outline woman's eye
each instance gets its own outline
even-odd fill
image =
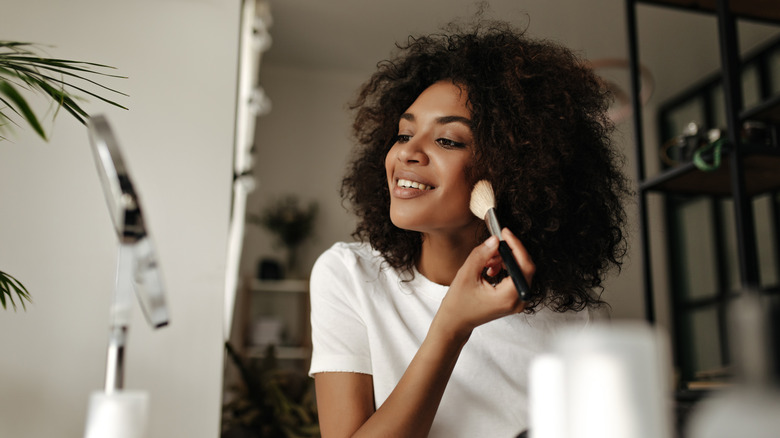
[[[466,146],[466,144],[461,142],[459,142],[445,138],[441,138],[437,140],[437,141],[440,145],[449,148],[462,148]]]
[[[411,138],[411,135],[402,134],[398,134],[395,139],[395,142],[398,143],[404,143],[408,142]]]

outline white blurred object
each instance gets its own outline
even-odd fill
[[[273,23],[273,19],[271,14],[269,1],[263,0],[254,0],[254,10],[253,31],[253,48],[258,52],[263,52],[270,49],[272,42],[272,38],[269,32],[269,30]]]
[[[530,369],[529,392],[529,420],[531,428],[530,437],[551,438],[562,438],[566,437],[565,418],[563,407],[566,394],[564,383],[564,364],[562,358],[558,355],[546,353],[537,357],[533,362]]]
[[[596,324],[582,331],[566,330],[554,341],[552,354],[539,356],[532,365],[530,388],[530,437],[535,438],[667,438],[672,437],[671,418],[671,389],[669,383],[669,357],[667,343],[662,335],[645,323],[629,323]]]
[[[741,388],[727,390],[701,402],[691,416],[688,424],[686,436],[693,438],[730,438],[734,437],[757,438],[777,438],[780,434],[780,393],[775,389]]]
[[[259,72],[263,52],[270,48],[272,40],[269,30],[273,23],[269,2],[265,0],[242,0],[242,8],[240,30],[239,74],[237,91],[233,173],[234,179],[231,217],[228,232],[228,244],[226,258],[226,263],[223,336],[226,341],[230,337],[239,275],[239,269],[244,237],[247,196],[254,188],[255,184],[252,172],[252,152],[255,140],[255,127],[257,117],[268,113],[272,106],[271,101],[259,84]]]
[[[262,87],[258,86],[252,90],[248,104],[250,113],[256,116],[260,116],[268,114],[272,108],[272,103]]]
[[[770,342],[769,325],[771,318],[767,313],[768,308],[756,291],[747,291],[733,304],[729,321],[730,343],[737,372],[737,381],[733,388],[725,389],[700,402],[691,415],[687,425],[686,436],[693,438],[723,438],[738,437],[761,438],[777,438],[780,434],[780,389],[772,356],[773,348]]]
[[[85,438],[145,438],[147,428],[149,400],[148,393],[144,391],[116,391],[111,393],[95,392],[90,397],[89,407],[85,434]]]

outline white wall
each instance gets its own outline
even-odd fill
[[[342,208],[339,193],[340,183],[353,145],[349,137],[351,123],[347,106],[359,86],[371,72],[319,70],[263,64],[260,74],[260,83],[271,99],[274,109],[268,114],[260,117],[257,122],[254,161],[254,171],[257,187],[248,199],[247,210],[249,214],[259,214],[265,206],[282,196],[290,194],[298,196],[304,205],[315,200],[319,207],[313,239],[301,245],[300,261],[302,270],[308,271],[318,255],[337,241],[349,240],[355,224],[354,218]],[[255,276],[258,261],[262,258],[275,258],[282,262],[286,259],[284,249],[276,248],[272,243],[273,236],[260,226],[247,225],[242,262],[242,276]]]
[[[46,51],[52,56],[111,64],[130,79],[108,81],[131,96],[119,100],[131,109],[127,112],[91,102],[87,111],[107,114],[123,147],[125,159],[135,179],[163,268],[171,311],[171,325],[156,332],[147,327],[136,305],[127,354],[126,388],[149,391],[152,408],[149,437],[215,437],[219,429],[222,364],[222,309],[226,236],[230,201],[239,0],[4,0],[0,20],[1,38],[55,45]],[[103,389],[109,301],[113,288],[117,244],[89,148],[86,129],[63,113],[56,119],[50,144],[18,129],[11,142],[0,142],[0,269],[24,281],[35,301],[24,311],[0,311],[0,438],[82,437],[90,392]]]

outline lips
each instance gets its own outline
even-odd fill
[[[422,177],[414,173],[401,171],[395,174],[393,180],[394,182],[391,186],[392,197],[401,199],[410,199],[425,195],[432,192],[436,187]]]

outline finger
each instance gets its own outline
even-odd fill
[[[514,283],[510,277],[506,277],[499,282],[495,287],[496,292],[507,297],[511,297],[513,301],[512,308],[507,314],[516,313],[520,313],[524,311],[527,303],[527,301],[523,301],[519,299],[516,290]]]
[[[497,237],[492,236],[484,242],[473,249],[464,263],[462,270],[477,273],[477,276],[480,277],[484,267],[489,265],[490,260],[496,257],[498,248],[499,241]]]
[[[532,282],[536,269],[535,265],[530,255],[525,247],[519,239],[507,228],[502,228],[502,236],[509,246],[513,255],[517,261],[520,268],[529,285],[533,283]]]
[[[499,255],[495,255],[485,264],[486,274],[491,277],[497,275],[503,268],[503,261]]]

